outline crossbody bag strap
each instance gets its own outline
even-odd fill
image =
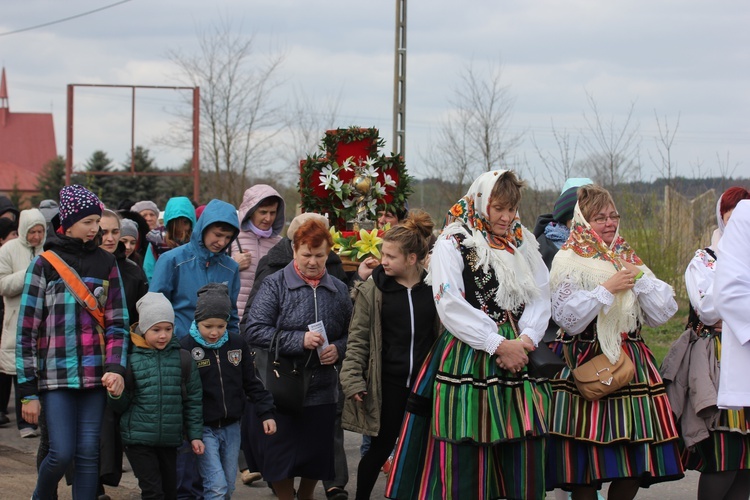
[[[48,250],[39,255],[50,263],[60,276],[71,293],[76,299],[92,316],[103,329],[104,327],[104,312],[99,306],[98,300],[94,296],[75,270],[65,262],[53,251]]]

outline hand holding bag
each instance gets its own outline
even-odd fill
[[[265,349],[256,347],[252,349],[256,370],[266,389],[272,394],[277,411],[291,415],[301,415],[303,408],[303,404],[309,384],[311,372],[306,369],[301,359],[297,357],[283,356],[279,354],[278,330],[273,336],[269,348]]]
[[[572,370],[572,374],[576,385],[582,396],[589,401],[596,401],[614,392],[628,384],[634,377],[634,366],[631,359],[622,351],[616,363],[612,364],[604,354],[600,354]],[[567,349],[564,349],[565,357],[569,366],[572,365]]]

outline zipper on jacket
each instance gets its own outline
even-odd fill
[[[314,304],[315,318],[315,322],[319,321],[318,320],[318,315],[317,292],[317,287],[313,287],[313,286],[308,284],[311,288],[313,290]],[[308,367],[310,361],[312,356],[312,351],[311,351],[306,362],[305,363],[304,368]],[[311,378],[315,377],[312,373]],[[335,366],[334,364],[334,368],[335,370]]]
[[[409,306],[410,316],[410,327],[411,331],[410,338],[409,361],[409,369],[408,376],[406,382],[406,387],[410,389],[411,376],[413,371],[414,357],[415,334],[415,330],[414,309],[412,295],[412,288],[407,288],[407,293]]]
[[[222,403],[224,411],[224,418],[227,418],[228,414],[226,404],[224,386],[223,381],[223,377],[221,369],[220,356],[218,350],[214,349],[217,365],[219,373],[219,378],[221,390],[222,398]]]

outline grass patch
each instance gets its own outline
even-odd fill
[[[664,324],[654,328],[643,325],[641,333],[646,343],[653,353],[656,359],[657,366],[660,366],[672,343],[684,332],[687,321],[687,312],[679,311],[673,317]]]

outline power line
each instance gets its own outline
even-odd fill
[[[8,32],[0,33],[0,37],[19,33],[60,23],[92,14],[101,11],[114,7],[118,5],[132,1],[133,0],[121,0],[121,1],[89,11],[64,18],[29,27],[24,28]]]

